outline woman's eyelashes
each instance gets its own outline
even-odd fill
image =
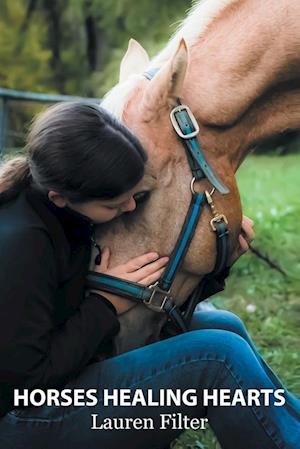
[[[150,191],[140,191],[133,195],[134,200],[137,208],[148,200],[150,196]],[[127,214],[132,212],[133,211],[122,210],[122,204],[118,205],[106,205],[105,208],[111,212],[116,212],[116,215]]]
[[[141,191],[134,194],[133,197],[136,203],[136,205],[138,205],[144,202],[148,199],[150,195],[150,191]],[[124,203],[116,205],[106,205],[105,207],[110,210],[117,210],[121,208],[126,203],[122,204]]]
[[[114,211],[116,210],[117,212],[118,208],[117,206],[108,205],[104,205],[105,209],[106,209],[110,211]]]
[[[149,199],[150,195],[150,191],[140,191],[133,195],[135,201],[137,206],[143,203]]]

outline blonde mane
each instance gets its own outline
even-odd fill
[[[201,0],[195,2],[188,14],[164,49],[156,56],[151,61],[149,67],[159,67],[170,58],[175,51],[181,38],[184,38],[189,46],[193,44],[204,33],[208,26],[227,6],[240,0]],[[101,105],[119,118],[121,118],[127,99],[135,85],[137,81],[141,79],[142,74],[132,75],[125,83],[118,84],[106,94]]]
[[[124,82],[116,84],[104,97],[102,103],[101,101],[101,106],[110,112],[118,118],[121,119],[122,117],[125,105],[130,94],[136,85],[136,82],[141,79],[141,75],[132,75],[129,79]]]

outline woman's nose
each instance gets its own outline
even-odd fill
[[[136,203],[134,197],[132,196],[128,201],[122,208],[122,212],[130,212],[134,210],[135,210],[136,206]]]

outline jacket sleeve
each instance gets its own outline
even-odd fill
[[[61,386],[80,371],[89,361],[103,342],[118,332],[119,328],[119,322],[113,309],[99,295],[91,295],[86,298],[76,312],[60,327],[55,327],[54,320],[54,308],[57,285],[55,256],[51,241],[44,229],[33,228],[13,232],[8,232],[7,239],[1,234],[0,247],[0,258],[1,262],[0,277],[0,304],[1,308],[0,321],[0,383],[9,386],[24,388],[45,388]]]

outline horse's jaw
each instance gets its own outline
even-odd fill
[[[163,313],[155,312],[149,309],[143,304],[139,304],[127,312],[119,316],[120,326],[120,330],[118,334],[114,339],[114,355],[118,355],[138,348],[154,342],[159,341],[162,328],[167,320],[167,316]]]

